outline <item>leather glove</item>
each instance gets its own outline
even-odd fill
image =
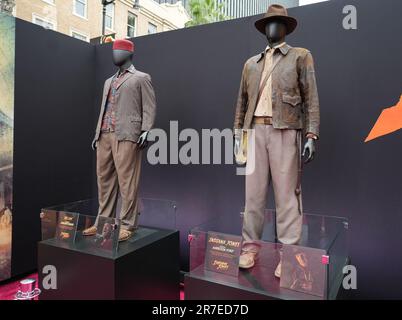
[[[148,146],[148,137],[149,131],[143,131],[137,141],[137,143],[140,149],[144,149],[145,148]]]
[[[313,160],[315,155],[315,141],[313,138],[309,138],[305,144],[304,147],[303,153],[302,155],[304,159],[307,156],[307,157],[304,162],[307,164]],[[306,155],[308,154],[308,156]]]

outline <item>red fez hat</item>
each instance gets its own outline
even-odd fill
[[[113,50],[123,50],[131,52],[134,52],[134,45],[131,41],[127,40],[115,40],[113,44]]]

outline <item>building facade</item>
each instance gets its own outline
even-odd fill
[[[254,15],[265,13],[271,4],[280,4],[288,8],[293,7],[299,6],[299,0],[217,0],[218,3],[223,3],[223,13],[227,16],[231,18],[239,18]]]
[[[280,4],[288,8],[293,7],[299,6],[299,0],[216,0],[217,2],[224,4],[223,9],[223,13],[230,18],[238,18],[265,13],[270,4]],[[162,3],[176,3],[178,0],[156,0],[157,2]],[[183,5],[187,8],[189,4],[190,0],[182,0]]]
[[[11,7],[8,3],[16,3],[13,12],[16,17],[71,36],[85,41],[102,36],[103,14],[102,0],[7,0],[7,7]],[[190,17],[185,8],[189,6],[189,0],[116,0],[106,7],[105,34],[115,34],[116,39],[127,38],[183,28]],[[264,13],[270,4],[277,3],[288,7],[299,6],[299,0],[217,0],[217,3],[223,3],[223,14],[230,18],[237,18]]]
[[[71,36],[85,41],[102,36],[103,14],[103,8],[101,0],[16,0],[16,5],[14,9],[14,13],[16,17]],[[159,3],[153,0],[115,0],[113,4],[109,4],[106,8],[105,29],[105,34],[115,34],[116,39],[127,38],[182,28],[189,19],[187,12],[180,1],[173,3]]]

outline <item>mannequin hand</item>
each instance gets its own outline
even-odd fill
[[[305,163],[307,163],[311,162],[314,158],[315,154],[315,140],[311,138],[309,138],[306,143],[304,147],[303,154],[302,153],[303,158],[306,157],[306,156],[308,152],[308,156],[306,160],[305,159]]]
[[[93,148],[91,149],[95,151],[97,147],[97,140],[94,140],[92,143],[91,147]]]
[[[234,137],[240,137],[242,132],[242,129],[234,129]]]
[[[139,148],[143,149],[147,147],[148,143],[147,136],[148,138],[149,131],[143,131],[137,141],[137,143],[139,146]]]
[[[240,148],[241,136],[242,130],[240,129],[235,129],[234,132],[234,154],[237,154]]]

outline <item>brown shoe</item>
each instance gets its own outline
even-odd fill
[[[276,268],[274,273],[275,277],[279,278],[281,277],[282,265],[283,252],[282,251],[278,252],[280,253],[280,260]]]
[[[133,232],[125,229],[121,229],[119,235],[119,242],[122,242],[128,240],[133,234]]]
[[[240,256],[239,263],[239,268],[246,269],[252,268],[255,264],[255,260],[257,259],[257,253],[253,252],[249,252],[243,251]]]
[[[274,273],[275,277],[280,278],[281,276],[282,265],[282,261],[280,261]]]
[[[97,232],[97,228],[96,226],[92,226],[88,228],[84,230],[83,230],[82,234],[85,236],[92,236],[96,234]]]

